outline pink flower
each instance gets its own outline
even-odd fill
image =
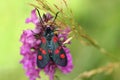
[[[39,23],[39,20],[36,14],[36,9],[34,9],[33,11],[32,9],[31,16],[31,17],[26,19],[26,23],[30,23],[31,22],[36,25]]]
[[[31,80],[36,80],[36,78],[40,78],[39,74],[41,70],[41,69],[38,68],[36,62],[37,52],[38,52],[37,50],[41,42],[40,40],[35,38],[35,34],[38,33],[40,33],[42,28],[39,20],[36,14],[36,9],[35,9],[31,11],[31,17],[26,19],[26,23],[28,23],[33,22],[31,23],[35,24],[35,29],[33,30],[24,30],[21,36],[20,40],[22,43],[22,45],[20,49],[20,52],[23,57],[21,61],[20,60],[21,65],[22,63],[23,65],[24,70],[25,68],[26,74],[29,78]],[[59,68],[62,72],[66,74],[72,71],[73,67],[72,61],[72,57],[70,53],[70,51],[67,47],[63,46],[62,46],[64,50],[66,53],[66,54],[68,61],[67,66],[63,67],[56,65],[54,62],[50,61],[46,66],[44,69],[44,71],[48,76],[49,74],[50,80],[53,80],[54,79],[54,75],[56,68]],[[66,39],[67,41],[68,32],[70,32],[70,30],[71,29],[67,28],[66,29],[61,32],[63,32],[62,34],[58,34],[58,35],[59,40],[62,36],[63,39],[62,44]],[[48,13],[44,15],[43,16],[43,21],[46,22],[50,20],[51,18],[52,20],[52,16]]]

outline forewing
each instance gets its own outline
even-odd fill
[[[41,44],[40,44],[37,56],[37,66],[40,68],[44,68],[48,63],[50,59],[48,51],[48,49],[47,45],[48,45],[47,41],[45,37],[42,37],[41,40]]]
[[[54,36],[52,40],[52,43],[54,47],[53,48],[52,54],[52,58],[55,63],[60,66],[64,66],[63,67],[67,65],[67,57],[65,52],[58,40],[58,37],[56,36]]]

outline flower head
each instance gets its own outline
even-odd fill
[[[41,33],[45,31],[42,30],[42,25],[39,20],[36,14],[36,9],[35,9],[31,11],[31,17],[26,19],[26,23],[28,23],[33,22],[31,23],[35,24],[35,29],[33,30],[24,30],[21,36],[20,41],[22,42],[22,46],[21,47],[20,52],[23,57],[21,61],[20,61],[23,65],[24,70],[25,68],[26,74],[29,78],[31,80],[36,80],[36,78],[40,78],[39,73],[41,70],[41,69],[37,67],[37,61],[36,61],[37,59],[38,49],[41,43],[41,40],[40,39],[36,39],[35,34]],[[67,57],[67,65],[64,67],[62,67],[56,64],[51,60],[49,62],[44,68],[44,71],[48,76],[49,74],[50,80],[53,80],[54,79],[54,75],[56,68],[59,68],[62,72],[66,74],[67,73],[71,72],[73,68],[72,59],[72,55],[71,57],[70,51],[66,46],[62,46],[62,47],[64,50]],[[64,39],[61,41],[61,46],[62,44],[66,39],[67,41],[68,32],[71,30],[68,28],[64,29],[66,30],[62,30],[62,33],[58,33],[58,37],[59,41],[61,37],[62,38]],[[48,13],[42,16],[44,17],[42,18],[44,22],[47,22],[52,19],[52,16]]]

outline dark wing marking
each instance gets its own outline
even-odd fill
[[[53,49],[51,56],[53,60],[57,65],[62,66],[63,66],[63,67],[67,65],[67,59],[66,54],[64,50],[60,44],[57,38],[59,38],[55,35],[52,39],[52,45],[54,46]]]
[[[39,48],[37,56],[37,66],[40,68],[44,68],[48,63],[50,59],[48,51],[48,49],[47,45],[48,45],[47,41],[45,37],[42,37],[41,40],[42,41],[39,47]]]

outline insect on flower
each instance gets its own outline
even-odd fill
[[[39,46],[37,57],[37,65],[39,68],[43,68],[50,62],[48,61],[52,61],[56,64],[60,66],[64,66],[63,67],[67,65],[67,58],[65,52],[62,47],[62,45],[59,40],[58,37],[58,35],[54,33],[54,32],[56,28],[55,24],[54,26],[55,19],[56,19],[59,12],[57,12],[55,17],[53,21],[48,24],[45,24],[41,17],[40,13],[38,9],[36,9],[38,12],[40,20],[40,22],[42,25],[42,30],[43,30],[42,34],[38,33],[39,34],[35,34],[40,36],[40,38],[37,38],[41,40],[41,44]]]
[[[36,80],[36,78],[40,78],[39,74],[42,69],[43,69],[46,74],[49,75],[50,79],[51,80],[55,79],[54,78],[54,74],[57,67],[59,69],[65,74],[66,74],[72,71],[73,67],[72,61],[72,57],[70,53],[70,50],[63,44],[69,44],[70,40],[68,38],[68,33],[70,32],[70,28],[66,28],[65,30],[61,30],[56,26],[56,22],[55,21],[59,12],[57,12],[55,17],[53,18],[51,14],[47,13],[45,14],[41,17],[39,10],[36,8],[31,11],[31,17],[26,19],[26,23],[28,23],[33,22],[31,23],[35,24],[35,29],[31,30],[30,29],[24,30],[22,35],[21,36],[20,40],[22,43],[22,45],[20,51],[21,55],[23,55],[23,59],[21,61],[26,72],[26,74],[30,79],[31,80]],[[37,10],[39,17],[39,18],[37,17],[36,10]]]

